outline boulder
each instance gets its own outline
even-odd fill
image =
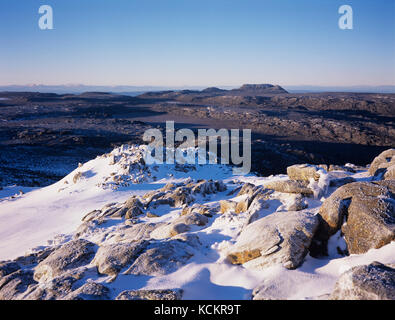
[[[65,296],[64,300],[109,300],[110,298],[109,296],[110,290],[102,284],[91,281],[89,281],[76,290],[70,293],[66,296]]]
[[[5,262],[0,262],[0,280],[1,278],[21,269],[20,265],[18,263],[11,261],[3,261]]]
[[[129,265],[137,258],[138,254],[144,250],[148,243],[144,240],[125,243],[120,243],[105,245],[101,246],[98,250],[92,262],[97,268],[99,273],[108,275],[113,276],[117,276],[121,269]]]
[[[391,166],[387,168],[387,169],[384,175],[384,179],[387,180],[395,180],[395,164]]]
[[[165,290],[129,290],[121,292],[116,298],[115,300],[181,300],[183,294],[183,290],[179,289],[169,289]]]
[[[386,169],[394,165],[395,165],[395,149],[390,149],[383,152],[378,156],[374,159],[370,166],[369,170],[369,174],[373,176],[377,176],[381,173],[385,173]]]
[[[229,211],[234,211],[236,210],[237,202],[229,200],[221,200],[220,203],[220,212],[221,214],[225,213]]]
[[[233,264],[242,264],[249,263],[252,268],[262,268],[278,264],[282,265],[286,268],[293,269],[301,265],[310,245],[311,241],[319,223],[318,218],[311,213],[303,212],[277,212],[251,223],[245,227],[238,238],[236,243],[228,255],[228,260]]]
[[[33,272],[29,270],[28,271],[22,270],[18,270],[0,278],[0,300],[18,300],[20,295],[26,291],[29,287],[36,286],[37,282],[33,278]]]
[[[32,287],[27,290],[23,295],[23,300],[58,300],[63,299],[74,290],[80,280],[84,277],[85,271],[83,270],[71,270],[64,273],[46,282]]]
[[[310,181],[310,179],[314,179],[315,181],[319,181],[320,175],[319,171],[324,169],[314,165],[304,164],[297,164],[299,165],[294,165],[287,168],[287,173],[289,177],[291,180],[300,181]]]
[[[395,269],[377,262],[375,262],[369,265],[354,267],[341,275],[338,280],[332,293],[330,298],[333,300],[395,300]]]
[[[395,196],[395,181],[390,180],[370,183],[368,182],[358,182],[348,184],[336,190],[322,205],[319,212],[320,220],[320,226],[316,237],[321,241],[326,241],[331,236],[337,232],[341,227],[350,253],[363,253],[372,248],[379,248],[395,239],[395,211],[394,206]]]
[[[279,192],[284,193],[292,193],[299,194],[307,196],[313,195],[314,194],[313,190],[308,187],[308,183],[305,181],[282,180],[281,180],[279,181],[274,181],[266,183],[265,184],[264,186],[269,189]]]
[[[73,240],[63,245],[59,248],[55,250],[45,259],[36,266],[34,273],[34,279],[37,281],[45,281],[54,278],[68,270],[80,267],[84,265],[89,264],[92,259],[95,252],[95,245],[87,240],[81,239]]]
[[[192,211],[191,213],[184,215],[182,215],[176,219],[175,219],[173,223],[177,223],[175,224],[182,223],[187,225],[191,225],[204,226],[209,222],[208,217],[199,213],[195,212]]]
[[[193,256],[193,252],[192,248],[182,241],[178,240],[169,240],[167,241],[153,242],[135,261],[123,274],[158,276],[168,274],[174,272],[187,263],[189,259]]]

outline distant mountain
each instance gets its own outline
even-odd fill
[[[318,92],[341,92],[362,93],[395,93],[395,85],[371,86],[316,86],[310,85],[292,86],[284,86],[290,93],[295,93]]]
[[[261,94],[280,94],[289,93],[279,85],[265,84],[244,84],[244,85],[239,88],[240,89],[234,89],[230,91],[246,94],[250,94],[255,96]]]

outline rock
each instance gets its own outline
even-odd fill
[[[301,194],[307,196],[313,195],[313,190],[312,190],[308,187],[308,183],[301,181],[285,180],[282,180],[278,181],[274,181],[267,183],[264,184],[265,188],[271,189],[278,192],[286,193],[290,193]]]
[[[308,205],[302,196],[298,195],[295,195],[291,202],[286,206],[286,210],[289,211],[300,211],[305,209],[309,206]]]
[[[73,183],[75,184],[80,180],[83,175],[83,173],[81,172],[77,172],[73,177]]]
[[[255,192],[257,187],[254,185],[250,183],[245,183],[242,187],[237,196],[248,195],[250,197],[252,197]]]
[[[92,262],[97,268],[99,273],[108,275],[113,276],[117,276],[121,269],[129,265],[137,258],[138,254],[144,250],[148,243],[143,240],[133,242],[104,245],[99,248]]]
[[[150,245],[145,252],[139,255],[139,256],[131,266],[124,274],[159,276],[171,273],[175,271],[187,263],[187,262],[193,255],[192,248],[182,241],[176,240],[155,242]]]
[[[3,261],[5,262],[0,262],[0,279],[3,277],[8,275],[12,273],[21,269],[20,265],[18,263],[10,261]]]
[[[346,171],[352,173],[356,173],[356,172],[352,167],[346,166],[330,165],[328,169],[328,172],[337,171]]]
[[[391,167],[391,166],[395,165],[395,149],[390,149],[383,152],[378,156],[374,159],[370,166],[369,170],[369,174],[373,176],[376,176],[380,174],[385,172],[387,168]]]
[[[191,225],[204,226],[209,222],[208,217],[206,217],[206,216],[196,212],[191,212],[191,213],[184,215],[182,215],[175,220],[174,219],[174,223],[179,224],[177,223],[182,223],[187,225]]]
[[[0,300],[19,300],[19,295],[26,291],[29,287],[34,286],[37,284],[34,280],[32,271],[18,270],[14,272],[4,276],[0,278]]]
[[[80,267],[84,265],[89,264],[95,252],[95,245],[87,240],[80,239],[76,240],[72,240],[54,251],[45,259],[36,266],[34,274],[34,279],[37,281],[46,281],[60,275],[66,271],[71,269]]]
[[[168,289],[166,290],[129,290],[121,292],[116,298],[115,300],[181,300],[183,294],[183,290],[179,289]]]
[[[38,264],[49,256],[57,247],[48,247],[44,249],[24,256],[19,257],[15,259],[15,262],[23,266],[30,266]]]
[[[146,215],[148,218],[155,218],[159,217],[159,216],[150,212],[147,212]]]
[[[101,214],[101,210],[94,210],[85,215],[82,219],[83,222],[89,222],[95,219]]]
[[[262,268],[278,264],[280,264],[289,269],[293,269],[301,265],[310,245],[311,241],[319,223],[317,217],[307,212],[277,212],[251,223],[245,227],[238,238],[236,243],[228,255],[228,260],[233,264],[243,264],[248,263],[255,268]]]
[[[338,280],[332,293],[330,298],[333,300],[395,300],[395,269],[377,262],[375,262],[369,265],[354,267],[341,275]]]
[[[218,212],[219,207],[211,207],[207,205],[194,203],[191,207],[187,207],[187,206],[183,208],[181,215],[187,215],[193,213],[197,213],[208,217],[212,217],[214,215]]]
[[[287,173],[289,177],[291,180],[300,181],[310,181],[310,179],[315,179],[313,180],[318,181],[320,177],[320,175],[319,171],[324,169],[317,166],[305,164],[302,164],[298,165],[294,165],[287,168]]]
[[[237,202],[229,200],[221,200],[220,203],[220,212],[221,214],[225,213],[229,211],[234,211],[236,210]]]
[[[23,300],[59,300],[63,299],[74,290],[76,285],[78,281],[82,279],[85,273],[85,270],[72,270],[64,273],[59,276],[52,279],[43,284],[35,286],[28,290],[23,294]]]
[[[239,214],[237,213],[247,212],[248,209],[252,201],[253,200],[249,197],[246,198],[238,202],[235,209],[235,213]]]
[[[108,300],[110,299],[109,294],[110,290],[102,284],[90,281],[89,281],[76,290],[67,295],[64,299],[65,300]]]
[[[387,180],[395,180],[395,164],[391,166],[387,168],[387,169],[384,175],[384,179]]]
[[[221,181],[216,181],[208,180],[210,181],[203,180],[198,182],[195,185],[191,184],[192,190],[192,194],[200,194],[204,196],[209,194],[213,194],[218,192],[222,192],[227,190],[226,185]]]
[[[190,194],[190,189],[182,188],[184,187],[180,187],[176,189],[175,189],[171,195],[170,194],[170,198],[174,200],[174,207],[181,207],[184,205],[189,205],[192,201],[193,203],[194,199]]]
[[[152,232],[162,224],[158,223],[139,223],[120,231],[119,231],[115,237],[115,240],[119,242],[127,242],[150,239],[151,235]]]
[[[342,178],[338,178],[330,179],[330,187],[337,187],[337,188],[350,183],[356,182],[356,180],[354,178],[350,177],[344,177]]]
[[[171,224],[171,227],[170,225],[168,236],[167,236],[164,238],[173,237],[180,234],[190,231],[190,227],[184,223],[179,223],[177,224]]]
[[[127,209],[126,213],[125,214],[125,219],[131,219],[144,214],[143,207],[142,203],[137,199],[133,199],[133,201],[128,201],[125,205],[125,206]]]
[[[341,227],[347,244],[348,250],[351,254],[355,253],[357,254],[366,252],[372,248],[379,248],[395,239],[395,211],[394,207],[395,181],[390,180],[370,183],[368,182],[359,182],[348,184],[338,189],[327,199],[324,202],[320,209],[320,227],[317,236],[319,240],[324,241],[337,232]],[[347,223],[342,227],[344,222]]]

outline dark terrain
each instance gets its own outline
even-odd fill
[[[84,162],[110,150],[115,146],[124,143],[142,143],[141,139],[145,130],[151,127],[163,127],[166,120],[174,120],[177,128],[250,128],[253,132],[252,158],[254,171],[266,175],[284,172],[286,166],[297,163],[338,164],[352,163],[365,166],[381,151],[395,146],[395,94],[329,93],[289,94],[279,86],[263,85],[244,85],[240,89],[226,90],[211,88],[200,91],[185,90],[146,93],[135,97],[93,92],[76,95],[65,95],[19,92],[0,92],[0,186],[14,184],[28,186],[41,186],[51,184],[75,168],[79,162]]]

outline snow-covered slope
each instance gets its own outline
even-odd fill
[[[45,188],[29,190],[11,197],[11,188],[0,191],[0,248],[0,260],[13,259],[22,255],[69,242],[73,239],[85,239],[100,247],[104,247],[137,240],[148,241],[148,248],[154,252],[158,248],[176,248],[170,258],[176,261],[175,265],[144,273],[137,264],[123,266],[116,276],[97,272],[98,264],[93,261],[86,266],[81,281],[86,283],[92,281],[103,284],[110,290],[108,297],[113,299],[123,290],[180,288],[184,291],[183,299],[250,299],[253,291],[262,286],[272,288],[268,294],[273,298],[304,299],[316,299],[327,298],[341,274],[352,267],[377,261],[384,263],[395,263],[395,242],[378,249],[373,249],[362,255],[341,256],[336,248],[345,246],[340,233],[331,238],[329,244],[329,257],[317,259],[307,255],[300,267],[292,271],[279,264],[262,269],[246,264],[242,265],[230,264],[228,258],[241,233],[249,223],[277,213],[286,212],[296,204],[300,205],[299,212],[317,213],[322,203],[336,188],[329,186],[329,178],[323,170],[319,181],[310,181],[311,195],[301,199],[293,193],[275,192],[264,193],[264,198],[253,203],[254,212],[236,208],[223,211],[224,201],[230,206],[248,200],[251,195],[248,190],[243,194],[241,187],[250,184],[255,188],[288,178],[284,175],[265,177],[250,176],[234,177],[230,167],[218,165],[177,166],[173,165],[147,166],[142,159],[143,147],[125,145],[80,166],[59,182]],[[141,208],[142,214],[131,215],[130,219],[124,219],[131,207],[127,205],[133,195],[145,203]],[[353,173],[342,173],[342,179],[346,175],[358,181],[370,180],[366,171],[357,170]],[[203,213],[193,216],[194,222],[187,222],[185,210],[194,206]],[[222,180],[224,185],[207,180]],[[185,205],[177,205],[177,201],[185,202]],[[47,284],[40,280],[44,289]],[[172,198],[167,197],[170,189]],[[141,239],[136,238],[137,233]]]

